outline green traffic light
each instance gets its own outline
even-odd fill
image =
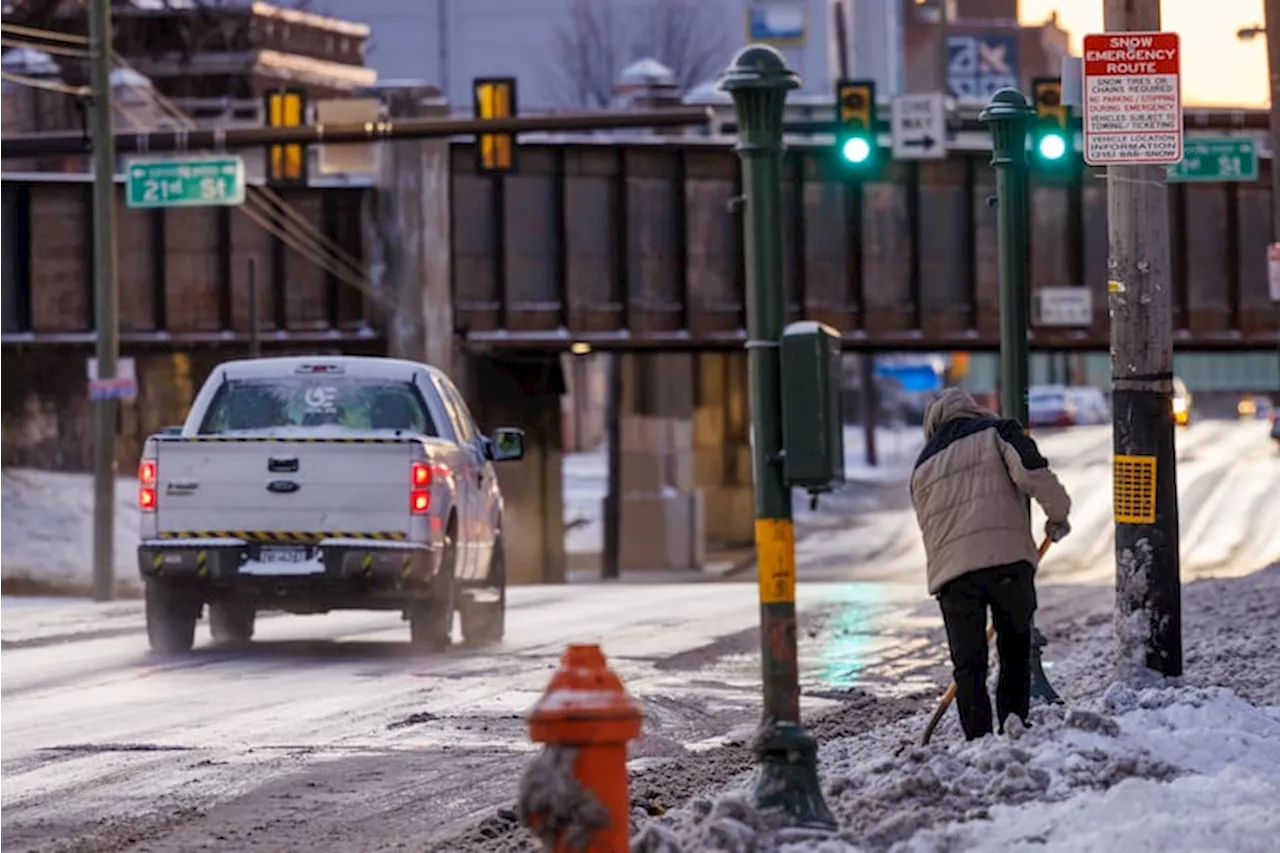
[[[862,137],[852,137],[844,141],[841,151],[843,157],[848,163],[859,164],[866,162],[872,153],[869,141]]]
[[[1042,159],[1054,161],[1062,159],[1067,154],[1067,143],[1065,137],[1058,133],[1047,133],[1039,138],[1037,142],[1037,152]]]

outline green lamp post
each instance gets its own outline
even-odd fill
[[[783,117],[786,93],[800,85],[799,77],[787,67],[780,52],[758,43],[741,49],[718,83],[733,99],[739,135],[737,150],[743,165],[743,209],[749,364],[752,414],[757,556],[761,585],[761,626],[764,703],[762,725],[754,746],[760,769],[755,797],[760,808],[780,811],[790,825],[829,829],[837,826],[823,798],[817,775],[817,743],[800,724],[791,495],[784,475],[780,367],[780,351],[786,311],[782,283],[781,164],[783,149]],[[788,576],[789,583],[765,585],[766,567],[770,577]]]
[[[1000,335],[1001,406],[1003,417],[1015,419],[1026,429],[1028,420],[1028,341],[1030,283],[1027,264],[1028,252],[1028,182],[1027,133],[1036,112],[1018,90],[1006,88],[996,92],[978,118],[990,127],[993,153],[991,163],[996,172],[997,226]],[[1060,704],[1061,699],[1048,681],[1043,668],[1041,650],[1047,641],[1033,624],[1031,699]]]

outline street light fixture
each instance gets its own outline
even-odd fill
[[[1266,28],[1262,25],[1255,24],[1249,27],[1242,28],[1237,31],[1237,39],[1241,41],[1252,41],[1255,37],[1266,34]]]

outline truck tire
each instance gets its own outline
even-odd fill
[[[188,590],[162,579],[151,579],[146,582],[145,597],[145,612],[147,632],[151,649],[157,654],[172,655],[190,652],[194,646],[195,629],[200,613],[200,601]]]
[[[410,644],[416,650],[427,652],[443,652],[450,646],[453,620],[456,564],[456,517],[450,516],[446,530],[446,535],[440,569],[433,583],[432,594],[430,600],[414,602],[407,610],[406,614],[410,628]]]
[[[236,600],[209,603],[209,621],[211,636],[215,643],[227,645],[245,645],[252,639],[255,625],[256,610],[251,604]]]
[[[495,541],[486,585],[499,591],[497,601],[467,601],[460,609],[461,629],[464,641],[470,645],[483,645],[501,642],[505,631],[506,581],[505,555],[501,538]]]

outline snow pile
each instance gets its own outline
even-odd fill
[[[548,847],[562,836],[571,849],[583,849],[597,829],[608,825],[609,814],[593,793],[583,788],[574,774],[573,767],[578,753],[577,749],[548,745],[527,766],[520,782],[518,808],[523,820]]]
[[[92,585],[93,485],[92,475],[6,467],[0,475],[0,565],[6,590],[86,594]],[[137,502],[137,477],[120,477],[116,484],[115,525],[115,575],[118,593],[131,596],[140,592],[136,552],[139,538],[140,518]]]
[[[689,808],[649,822],[632,845],[639,853],[679,853],[683,851],[887,851],[891,853],[940,853],[965,850],[1077,851],[1163,849],[1176,843],[1180,849],[1250,851],[1273,850],[1280,815],[1280,708],[1257,708],[1227,689],[1167,686],[1137,689],[1116,682],[1100,697],[1072,708],[1034,708],[1029,730],[1013,721],[1006,735],[917,747],[923,715],[862,737],[832,742],[822,749],[821,768],[828,804],[842,828],[832,836],[776,830],[768,816],[756,813],[739,785],[716,802],[696,801]]]

